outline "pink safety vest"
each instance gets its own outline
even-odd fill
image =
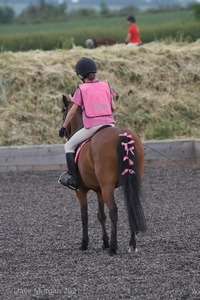
[[[81,93],[84,105],[85,111],[86,116],[90,118],[94,117],[103,116],[108,116],[112,115],[111,96],[110,88],[108,83],[106,82],[98,81],[96,82],[92,82],[81,84],[79,86]]]

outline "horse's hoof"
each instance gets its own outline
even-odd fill
[[[85,244],[83,244],[78,248],[82,251],[84,251],[88,249],[88,246]]]
[[[84,251],[88,250],[87,249],[87,247],[80,246],[79,249],[79,250]]]
[[[108,242],[104,242],[102,248],[104,250],[108,249],[109,247],[109,243]]]
[[[134,250],[133,246],[130,246],[128,250],[128,253],[133,253],[131,252],[137,253],[138,251],[138,249],[136,247]]]
[[[116,255],[117,254],[117,250],[115,249],[109,248],[108,251],[109,255],[112,256]]]

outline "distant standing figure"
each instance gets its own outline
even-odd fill
[[[138,26],[135,23],[136,21],[134,16],[132,15],[127,18],[128,24],[129,26],[127,35],[125,41],[126,44],[131,45],[135,45],[137,46],[142,44],[142,42],[141,40]]]

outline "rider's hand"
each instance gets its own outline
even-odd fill
[[[62,127],[59,131],[59,136],[62,138],[65,136],[66,128]]]

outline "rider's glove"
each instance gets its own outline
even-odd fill
[[[62,138],[65,136],[66,128],[62,127],[59,131],[59,136]]]

